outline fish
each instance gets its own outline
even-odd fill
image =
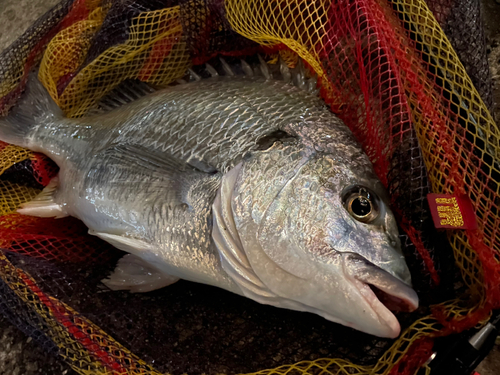
[[[205,66],[210,76],[202,78],[192,70],[190,80],[158,90],[143,90],[130,86],[102,101],[101,111],[81,118],[66,118],[36,77],[30,80],[23,96],[7,116],[0,119],[0,140],[46,154],[60,167],[59,173],[35,199],[18,208],[19,214],[57,218],[72,216],[83,221],[91,233],[127,253],[118,263],[113,273],[103,281],[110,289],[145,292],[165,287],[181,279],[218,287],[267,305],[316,314],[328,320],[380,337],[396,338],[402,327],[393,311],[413,311],[418,308],[418,296],[411,286],[411,276],[401,250],[396,220],[390,208],[390,200],[370,161],[349,129],[312,90],[303,73],[294,72],[280,61],[278,78],[263,61],[253,67],[242,59],[238,75],[225,60],[221,60],[221,73],[211,65]]]

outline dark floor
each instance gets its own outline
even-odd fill
[[[69,374],[75,373],[57,358],[47,356],[45,352],[29,338],[11,324],[0,315],[0,375]],[[0,0],[0,51],[8,45],[28,27],[34,20],[51,6],[58,2],[58,0]],[[492,76],[495,86],[494,96],[495,100],[495,110],[498,120],[500,118],[500,5],[495,0],[483,0],[483,7],[486,23],[486,30],[489,46],[489,58]],[[478,367],[478,372],[482,375],[496,375],[500,373],[500,346],[497,346],[484,362]]]
[[[493,81],[494,89],[493,91],[495,107],[494,111],[496,116],[497,123],[500,122],[500,0],[482,0],[482,7],[485,23],[485,32],[488,45],[487,49],[491,75]]]
[[[482,2],[487,42],[489,46],[488,51],[488,56],[492,78],[494,86],[494,100],[496,121],[500,123],[500,1],[490,0],[483,0]],[[479,366],[476,370],[482,375],[496,375],[500,374],[500,340],[497,338],[497,345],[490,354]]]

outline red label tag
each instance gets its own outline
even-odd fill
[[[477,228],[477,223],[474,209],[471,200],[467,195],[455,196],[444,194],[428,194],[427,197],[434,223],[436,228],[459,229],[470,229],[472,230]]]

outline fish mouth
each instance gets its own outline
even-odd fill
[[[418,297],[415,291],[407,284],[383,269],[373,264],[364,258],[353,253],[352,256],[348,256],[348,262],[344,261],[344,266],[345,270],[355,287],[359,292],[378,318],[379,322],[385,327],[384,336],[391,338],[395,338],[400,334],[401,328],[399,322],[393,312],[410,312],[415,311],[418,307]]]
[[[401,298],[387,293],[382,290],[371,284],[368,285],[379,300],[386,308],[393,312],[411,312],[415,311],[418,307],[418,305],[411,304],[413,303],[407,299]]]

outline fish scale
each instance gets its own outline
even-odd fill
[[[59,175],[39,197],[21,207],[19,213],[47,217],[75,216],[87,224],[90,233],[131,254],[120,261],[114,273],[104,281],[109,288],[144,292],[164,287],[181,278],[220,287],[265,304],[318,314],[329,320],[384,337],[396,337],[401,329],[396,318],[371,289],[387,294],[403,308],[411,310],[418,306],[418,298],[410,286],[410,275],[400,248],[396,223],[388,204],[389,200],[368,159],[348,128],[315,96],[283,81],[274,79],[264,65],[264,76],[216,76],[158,90],[109,111],[78,119],[65,119],[38,82],[32,79],[18,107],[6,119],[0,119],[0,139],[45,153],[60,166]],[[111,95],[102,107],[112,107],[115,101]],[[281,65],[285,77],[291,72]],[[292,77],[292,81],[302,82],[304,78]],[[126,94],[119,98],[141,96]]]

